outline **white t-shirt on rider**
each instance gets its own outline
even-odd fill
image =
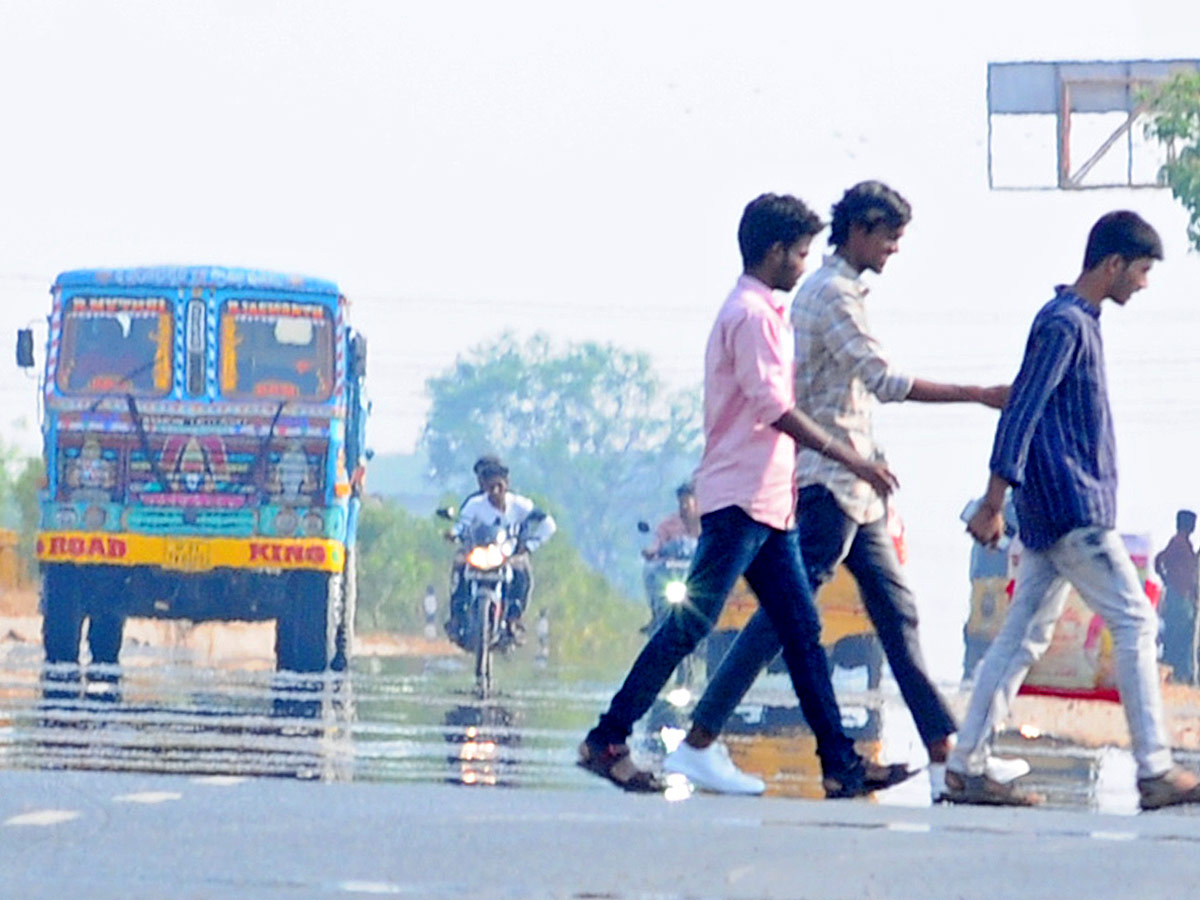
[[[532,499],[508,491],[505,498],[505,510],[501,511],[494,506],[486,494],[473,495],[464,503],[454,530],[456,536],[461,537],[477,524],[502,525],[511,533],[527,520],[536,508]],[[552,516],[546,513],[532,535],[527,536],[525,542],[527,548],[532,552],[554,534],[557,526]]]

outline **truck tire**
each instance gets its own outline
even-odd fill
[[[882,646],[874,633],[846,635],[840,639],[828,654],[828,658],[831,671],[834,665],[847,669],[866,667],[868,690],[877,690],[881,681],[884,657]]]
[[[328,668],[333,657],[341,597],[342,573],[298,572],[292,575],[291,589],[284,608],[276,621],[276,669],[307,673],[323,672]]]
[[[342,600],[335,639],[334,652],[330,667],[334,672],[345,672],[349,667],[349,659],[352,653],[355,633],[355,620],[357,604],[357,565],[355,549],[349,546],[346,551],[345,563],[342,581]]]
[[[41,607],[43,616],[42,630],[45,661],[52,664],[63,663],[78,664],[83,617],[82,606],[82,584],[74,566],[52,564],[43,566]]]
[[[89,618],[88,634],[87,638],[93,664],[117,664],[123,638],[124,617],[118,615],[106,614],[91,614]]]

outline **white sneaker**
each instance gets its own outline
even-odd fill
[[[985,765],[985,773],[987,777],[1001,784],[1008,784],[1025,775],[1031,771],[1031,766],[1026,760],[1018,758],[1008,758],[989,756]]]
[[[702,749],[695,748],[682,741],[677,748],[665,757],[663,767],[665,772],[684,775],[697,789],[714,793],[759,795],[765,792],[765,782],[759,778],[740,771],[730,758],[726,747],[717,741]]]

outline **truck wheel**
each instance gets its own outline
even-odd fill
[[[45,662],[50,663],[65,663],[78,664],[83,617],[81,597],[82,585],[73,567],[64,565],[46,565],[43,570],[41,607],[43,616],[42,628]]]
[[[124,622],[124,617],[105,614],[89,616],[88,643],[93,664],[117,664],[122,643]]]
[[[308,673],[326,671],[333,657],[341,595],[341,573],[298,572],[293,574],[287,605],[276,620],[276,647],[277,669]]]
[[[846,669],[866,667],[868,690],[874,690],[878,688],[881,680],[883,664],[883,653],[881,644],[874,633],[865,633],[845,636],[836,643],[828,655],[830,668],[836,665]]]
[[[348,547],[346,551],[345,564],[342,582],[342,595],[341,612],[337,626],[333,658],[329,667],[336,672],[343,672],[348,669],[350,656],[352,652],[355,632],[355,621],[357,602],[357,562],[354,548]]]

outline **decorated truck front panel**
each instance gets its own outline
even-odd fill
[[[43,427],[47,485],[42,498],[38,559],[43,563],[47,655],[52,661],[73,661],[78,655],[78,622],[86,619],[93,658],[114,655],[90,639],[92,629],[117,629],[126,614],[202,619],[276,619],[279,665],[314,670],[331,663],[343,666],[354,599],[345,595],[352,564],[367,403],[363,393],[366,342],[346,325],[346,302],[331,281],[216,267],[90,270],[65,273],[55,282],[46,361]],[[49,618],[60,618],[64,634],[58,636]]]

